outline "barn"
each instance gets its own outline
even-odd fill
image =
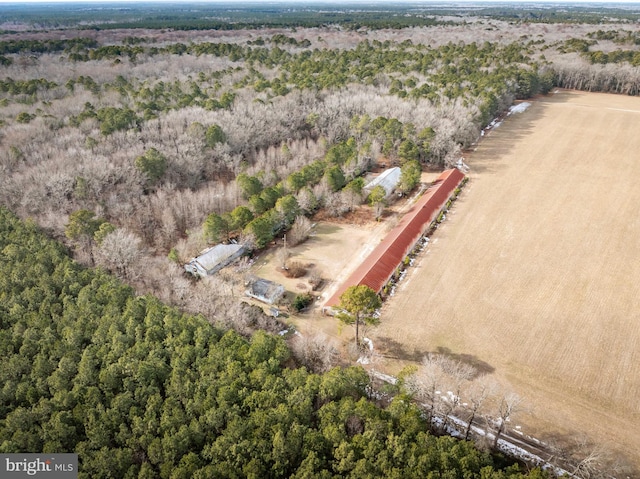
[[[366,185],[364,187],[365,192],[369,193],[377,186],[381,186],[385,191],[386,196],[389,197],[394,191],[400,181],[401,173],[401,168],[395,167],[386,170],[379,175]]]
[[[234,261],[244,254],[246,250],[244,246],[237,244],[219,244],[201,252],[197,257],[191,259],[185,266],[185,270],[190,273],[203,277],[214,274],[221,269]]]
[[[325,311],[340,304],[340,297],[348,287],[358,285],[367,285],[379,294],[401,264],[430,226],[464,178],[464,174],[459,170],[454,168],[443,172],[438,178],[425,192],[402,218],[396,227],[390,231],[383,241],[377,246],[365,260],[325,303]]]

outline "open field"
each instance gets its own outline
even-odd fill
[[[389,358],[419,361],[425,353],[443,348],[484,363],[502,385],[524,397],[530,410],[517,418],[526,433],[551,441],[561,441],[569,434],[584,434],[640,464],[640,402],[640,239],[639,190],[636,182],[640,175],[638,123],[640,119],[640,98],[562,91],[537,101],[524,113],[512,115],[467,158],[471,180],[429,246],[394,297],[385,304],[381,326],[372,334],[376,348]]]
[[[389,222],[375,223],[369,210],[362,207],[356,224],[345,222],[321,220],[316,223],[309,239],[303,243],[294,247],[288,247],[289,261],[301,263],[306,266],[307,274],[300,278],[288,278],[284,276],[278,255],[282,245],[282,240],[274,247],[267,250],[258,257],[250,270],[250,274],[277,282],[283,285],[290,295],[311,291],[309,281],[312,274],[318,274],[323,280],[320,290],[314,293],[321,298],[313,305],[318,309],[324,302],[364,259],[367,255],[384,236],[390,227]]]

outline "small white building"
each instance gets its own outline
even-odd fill
[[[190,273],[203,277],[214,274],[240,257],[246,252],[244,246],[237,244],[219,244],[201,252],[198,256],[190,260],[185,266],[185,270]]]
[[[365,186],[364,189],[368,194],[372,189],[379,185],[383,187],[386,193],[387,197],[391,195],[394,191],[400,181],[401,171],[400,167],[394,167],[386,170],[380,174]]]

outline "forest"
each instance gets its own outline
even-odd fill
[[[131,288],[100,269],[87,269],[71,259],[63,245],[46,237],[33,222],[23,222],[2,207],[0,217],[0,358],[4,365],[0,370],[0,450],[4,453],[30,451],[79,453],[80,477],[199,478],[224,477],[408,477],[547,478],[539,469],[524,474],[517,465],[478,450],[472,443],[431,434],[419,409],[406,396],[398,395],[385,409],[376,406],[367,396],[370,379],[362,367],[335,367],[320,375],[299,366],[283,339],[260,331],[247,338],[211,324],[204,317],[185,314],[149,295],[137,296]]]
[[[519,477],[524,474],[461,441],[431,436],[415,408],[399,397],[382,410],[367,400],[368,377],[358,368],[332,369],[336,362],[306,361],[273,336],[283,324],[240,302],[234,293],[243,275],[227,271],[198,282],[186,275],[182,265],[206,246],[234,239],[258,252],[298,223],[319,213],[338,218],[375,201],[363,194],[364,175],[377,165],[402,167],[402,192],[412,192],[423,169],[437,170],[456,164],[478,140],[483,129],[514,102],[566,88],[637,95],[640,87],[637,11],[630,9],[583,9],[441,7],[430,10],[397,8],[324,11],[312,6],[292,12],[282,7],[233,9],[224,5],[198,12],[161,5],[84,11],[69,5],[53,13],[40,6],[0,6],[0,201],[2,208],[0,319],[2,323],[3,388],[0,451],[79,451],[84,477],[99,477],[112,467],[114,477],[334,477],[408,477]],[[546,477],[536,469],[528,477]]]

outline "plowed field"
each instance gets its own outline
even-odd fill
[[[471,181],[394,297],[385,303],[381,324],[373,334],[375,348],[391,357],[418,361],[425,353],[443,348],[474,359],[509,389],[524,397],[530,410],[518,418],[525,432],[553,442],[582,433],[640,463],[640,296],[640,98],[562,91],[537,101],[525,112],[511,115],[466,158]]]

